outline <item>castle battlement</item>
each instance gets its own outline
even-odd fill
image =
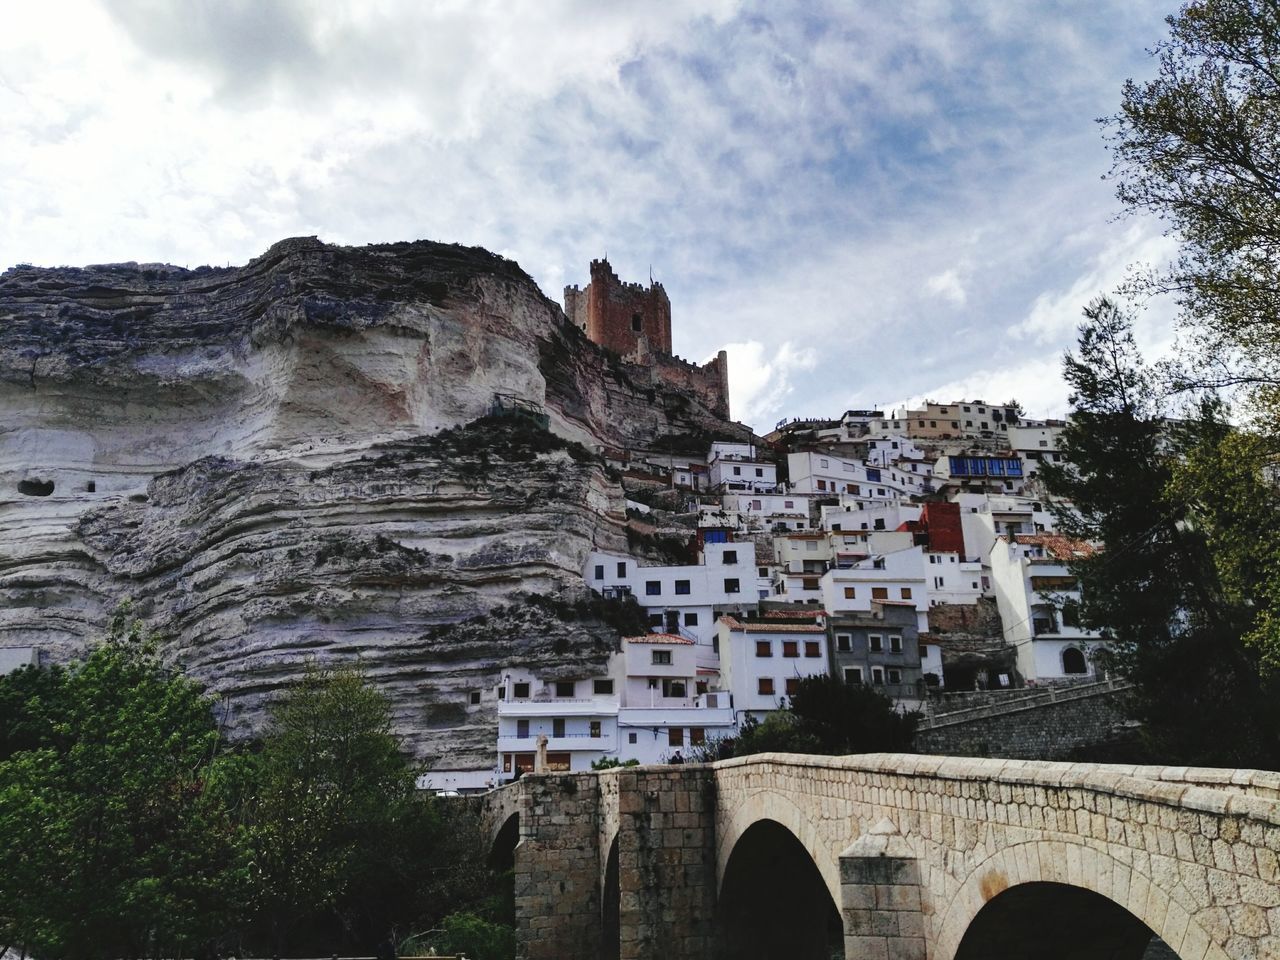
[[[564,286],[564,309],[567,317],[595,343],[617,353],[629,364],[647,368],[653,377],[694,393],[712,409],[727,419],[729,407],[726,355],[722,350],[717,358],[704,365],[697,365],[672,354],[670,301],[663,285],[652,279],[648,285],[620,280],[606,259],[593,259],[590,264],[590,281],[584,289],[575,284]]]

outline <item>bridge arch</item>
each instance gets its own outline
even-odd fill
[[[843,950],[844,932],[838,901],[831,897],[814,857],[790,829],[768,818],[755,821],[739,835],[727,862],[716,908],[720,944],[726,955],[745,960],[827,960],[836,949]]]
[[[508,871],[514,868],[515,849],[520,839],[520,814],[516,812],[508,815],[493,834],[488,853],[488,865],[493,869],[500,871]]]
[[[813,818],[786,793],[779,791],[757,791],[751,793],[740,803],[728,809],[722,807],[716,840],[717,855],[716,876],[717,891],[722,893],[728,863],[741,838],[756,824],[763,821],[772,821],[787,829],[806,851],[817,868],[834,903],[839,904],[841,895],[838,852],[828,849]]]
[[[1099,847],[1059,839],[1030,841],[1004,847],[977,865],[960,884],[942,912],[935,939],[937,960],[963,960],[967,956],[984,956],[965,943],[965,936],[978,929],[986,908],[1013,894],[1016,905],[1026,907],[1038,897],[1049,897],[1059,891],[1082,907],[1088,898],[1073,897],[1072,890],[1101,899],[1160,937],[1182,960],[1228,960],[1226,955],[1192,917],[1196,902],[1180,883],[1159,884],[1138,874]],[[1122,924],[1117,913],[1117,937],[1123,936]]]

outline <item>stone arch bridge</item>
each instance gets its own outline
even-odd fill
[[[521,958],[853,958],[857,960],[1130,960],[1158,956],[1183,960],[1280,958],[1280,774],[1259,771],[1119,766],[899,755],[828,757],[768,754],[709,765],[623,768],[597,773],[532,775],[487,796],[483,808],[497,847],[494,862],[513,863]]]

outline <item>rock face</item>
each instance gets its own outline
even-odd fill
[[[241,269],[194,269],[131,264],[70,269],[13,268],[0,280],[0,646],[38,645],[47,659],[67,660],[100,634],[117,601],[131,597],[173,658],[222,697],[236,730],[257,728],[272,696],[312,661],[359,661],[393,698],[401,731],[421,757],[443,767],[491,765],[495,690],[505,666],[536,663],[552,673],[608,657],[624,624],[614,612],[583,603],[582,564],[591,548],[626,549],[624,497],[594,452],[601,447],[643,446],[671,435],[742,435],[744,428],[718,420],[697,398],[647,382],[642,373],[590,344],[515,264],[480,250],[426,242],[345,249],[298,238],[281,242]],[[520,417],[488,417],[499,392],[533,404],[548,415],[553,434]]]

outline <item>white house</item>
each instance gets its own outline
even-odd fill
[[[794,693],[799,680],[806,676],[826,675],[829,671],[825,616],[819,612],[810,615],[771,614],[758,618],[722,617],[717,623],[718,643],[721,659],[722,685],[732,696],[734,712],[739,723],[749,716],[760,719],[783,706],[785,697]]]
[[[594,551],[588,557],[584,577],[587,585],[604,595],[631,595],[647,610],[651,628],[683,636],[705,645],[713,643],[715,619],[719,612],[740,610],[754,606],[759,599],[756,586],[758,575],[754,544],[749,542],[704,543],[700,564],[643,566],[634,558],[625,554]]]
[[[552,772],[589,770],[593,762],[616,754],[618,747],[617,721],[619,708],[617,664],[612,661],[609,667],[583,677],[543,679],[526,670],[513,669],[505,673],[499,690],[497,755],[497,780],[501,782],[511,779],[516,771],[533,772],[540,735],[547,737],[547,769]]]
[[[867,502],[886,502],[901,499],[912,485],[917,489],[924,480],[917,477],[909,480],[892,468],[870,466],[858,460],[836,456],[827,452],[808,451],[788,454],[789,487],[793,492],[815,494],[834,497],[842,494]]]
[[[1075,557],[1089,556],[1093,546],[1055,534],[1009,534],[996,541],[990,556],[994,590],[1006,641],[1017,649],[1017,668],[1026,680],[1039,682],[1078,679],[1095,676],[1095,665],[1091,656],[1100,643],[1098,636],[1079,627],[1077,613],[1080,595],[1078,582],[1067,565]]]
[[[776,465],[771,461],[760,458],[753,444],[717,442],[710,447],[707,463],[709,486],[712,491],[738,491],[771,492],[777,489]]]
[[[618,713],[618,758],[624,760],[635,759],[643,763],[664,763],[678,750],[684,756],[709,740],[731,736],[735,729],[730,694],[710,690],[712,671],[700,666],[696,645],[686,638],[668,634],[654,633],[624,639],[622,657],[623,682],[621,707]]]

